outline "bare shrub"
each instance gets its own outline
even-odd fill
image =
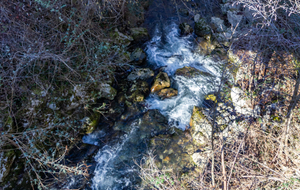
[[[83,164],[79,166],[68,166],[63,163],[64,156],[67,151],[67,145],[75,142],[82,124],[77,110],[69,114],[65,108],[65,100],[61,95],[72,90],[78,85],[89,87],[99,83],[106,82],[108,76],[112,76],[117,69],[127,66],[126,47],[115,44],[109,33],[112,22],[116,25],[124,19],[125,6],[130,3],[136,5],[136,1],[119,0],[111,1],[83,0],[78,1],[68,0],[53,1],[49,0],[31,0],[21,1],[13,0],[1,2],[0,7],[0,127],[1,134],[0,139],[0,150],[16,149],[21,151],[28,172],[35,183],[39,188],[47,188],[48,184],[44,184],[43,179],[49,177],[58,179],[58,175],[65,173],[76,174],[87,176],[87,166]],[[80,102],[82,107],[92,100],[88,99]],[[53,101],[58,108],[48,109]],[[36,105],[38,110],[32,105]]]

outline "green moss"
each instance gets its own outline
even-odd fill
[[[93,115],[88,118],[86,122],[87,124],[86,130],[86,134],[92,133],[96,128],[99,122],[100,118],[100,113],[96,112]]]
[[[282,118],[281,117],[272,115],[272,117],[271,115],[272,121],[278,122],[282,122]]]

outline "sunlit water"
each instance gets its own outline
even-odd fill
[[[170,126],[174,126],[183,129],[188,125],[192,112],[193,106],[197,105],[201,105],[204,95],[215,90],[216,87],[219,83],[219,69],[220,63],[215,62],[208,58],[206,58],[195,51],[194,37],[192,35],[184,37],[180,36],[177,24],[171,24],[160,30],[156,29],[155,33],[152,39],[148,42],[145,50],[148,56],[148,65],[154,69],[160,69],[168,73],[172,81],[172,87],[178,90],[178,95],[170,99],[161,100],[157,95],[152,94],[145,100],[150,109],[157,109],[168,118]],[[131,131],[125,135],[121,137],[117,143],[109,143],[101,148],[95,157],[97,164],[92,181],[92,190],[109,190],[136,189],[138,169],[133,160],[140,158],[143,151],[146,147],[139,133],[139,121],[130,124]],[[183,78],[185,77],[174,76],[175,71],[185,66],[189,66],[211,73],[213,77],[208,78],[201,76],[191,79]],[[101,142],[98,141],[106,134],[100,131],[86,136],[82,139],[86,143],[97,145]]]
[[[204,95],[213,91],[220,82],[219,76],[221,63],[214,61],[201,55],[197,52],[195,52],[196,49],[193,36],[180,37],[178,26],[174,24],[171,24],[163,29],[164,31],[156,30],[155,36],[152,39],[148,44],[146,50],[148,57],[148,62],[156,68],[163,67],[163,71],[167,72],[172,80],[172,87],[178,89],[178,95],[174,98],[162,100],[153,93],[146,101],[150,109],[159,109],[161,113],[168,117],[170,125],[174,125],[179,128],[184,129],[189,123],[193,107],[201,105]],[[174,76],[175,71],[185,66],[190,66],[196,68],[201,71],[205,71],[211,73],[213,77],[209,77],[199,76],[195,78],[189,79],[179,76]]]

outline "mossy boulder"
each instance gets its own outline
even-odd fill
[[[126,98],[128,102],[124,102],[129,105],[126,106],[130,106],[131,103],[130,102],[134,103],[135,102],[140,102],[144,101],[144,97],[148,95],[149,93],[149,86],[147,82],[143,81],[135,81],[132,85],[128,90],[126,94]]]
[[[176,96],[177,96],[178,92],[178,90],[171,88],[167,88],[163,89],[158,92],[158,96],[163,100],[163,99],[170,98]]]
[[[150,37],[147,29],[142,27],[138,27],[136,28],[132,28],[130,29],[131,35],[133,38],[135,42],[144,42],[148,40],[149,40]]]
[[[128,35],[126,35],[118,31],[117,27],[115,30],[109,33],[110,38],[112,39],[115,44],[123,45],[127,46],[131,44],[130,43],[134,40],[133,37],[132,37]]]
[[[203,111],[203,109],[198,107],[194,106],[192,115],[190,120],[191,134],[193,138],[193,140],[201,146],[201,145],[205,145],[209,142],[211,135],[212,126],[210,122],[204,114]]]
[[[96,112],[94,112],[90,117],[86,117],[85,120],[84,129],[85,127],[86,134],[92,133],[96,128],[99,122],[100,118],[100,113]]]
[[[200,76],[200,75],[205,76],[213,76],[209,73],[204,71],[200,71],[197,69],[193,67],[186,66],[182,68],[176,70],[175,75],[178,76],[182,76],[186,78],[194,78]]]
[[[146,55],[144,51],[140,48],[136,48],[132,53],[130,57],[130,60],[138,65],[141,65],[146,59]]]
[[[151,93],[157,92],[158,91],[162,89],[170,87],[171,84],[168,74],[164,72],[160,72],[156,77],[155,76],[154,83],[151,88]]]
[[[185,23],[181,23],[179,26],[179,28],[181,32],[182,35],[187,35],[193,33],[193,29],[189,24]]]
[[[197,15],[196,14],[194,18],[195,24],[194,28],[195,30],[195,34],[201,37],[204,37],[208,35],[211,35],[211,29],[209,25],[207,24],[205,19],[203,18],[198,14]]]
[[[139,68],[141,69],[136,69],[132,72],[131,72],[127,78],[130,81],[134,81],[139,79],[144,80],[150,78],[154,76],[154,72],[151,69],[147,68]]]
[[[150,142],[150,148],[155,150],[155,155],[157,155],[156,164],[159,169],[168,169],[176,173],[179,172],[187,172],[194,168],[195,164],[192,159],[191,155],[198,151],[199,151],[200,147],[192,143],[190,135],[188,135],[188,131],[175,130],[175,133],[171,135],[160,135],[152,138]]]

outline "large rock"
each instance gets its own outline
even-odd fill
[[[191,132],[191,134],[195,143],[199,144],[199,146],[203,146],[207,144],[210,141],[211,135],[212,126],[210,122],[207,118],[203,113],[201,108],[194,106],[193,111],[190,122]]]
[[[141,65],[146,59],[146,55],[144,51],[140,48],[136,48],[132,53],[130,57],[131,61],[133,61],[137,63],[139,65]]]
[[[178,90],[171,88],[167,88],[160,90],[158,93],[158,95],[162,100],[166,98],[170,98],[176,96],[177,96],[178,92]]]
[[[154,83],[151,88],[151,92],[153,93],[158,91],[162,89],[170,87],[171,83],[167,73],[163,72],[161,72],[155,77],[154,82]]]
[[[149,34],[147,29],[142,27],[138,27],[136,28],[132,28],[130,29],[131,33],[132,38],[133,36],[134,41],[139,42],[144,42],[148,40],[149,38]]]
[[[194,145],[192,141],[188,131],[175,130],[175,133],[171,135],[160,135],[151,139],[150,144],[150,148],[155,150],[155,155],[157,155],[156,160],[156,164],[159,169],[168,169],[176,173],[179,172],[183,172],[187,170],[189,171],[194,168],[194,163],[191,155],[200,150],[200,146]]]
[[[146,112],[142,118],[140,123],[139,124],[139,130],[141,131],[141,135],[147,135],[148,137],[163,134],[167,134],[167,133],[169,129],[168,124],[168,120],[158,111],[160,110],[150,110]]]
[[[132,85],[127,92],[126,97],[128,101],[133,103],[136,102],[140,102],[144,101],[145,96],[147,96],[149,92],[149,86],[147,82],[143,81],[136,81],[136,82],[132,84]],[[128,104],[128,102],[125,103]],[[126,105],[129,106],[131,105]]]
[[[182,68],[176,70],[175,75],[178,76],[182,76],[188,78],[192,78],[200,76],[200,75],[205,76],[213,76],[209,73],[204,71],[200,71],[197,69],[193,67],[190,67],[186,66]]]
[[[144,80],[154,76],[154,72],[151,69],[147,68],[139,68],[141,69],[137,69],[130,73],[128,77],[126,78],[130,81],[134,81],[139,79]]]
[[[194,18],[195,24],[195,28],[194,26],[195,32],[195,34],[201,37],[204,37],[208,35],[211,35],[211,29],[210,27],[206,22],[204,18],[201,18],[199,14],[197,14],[197,16],[196,14]]]

